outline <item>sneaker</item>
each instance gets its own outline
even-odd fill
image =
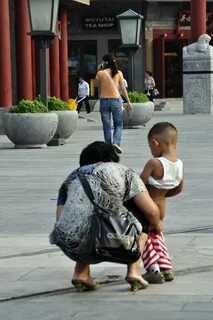
[[[114,150],[115,148],[116,153],[121,154],[123,152],[121,148],[119,148],[121,147],[116,144],[113,144]]]
[[[143,275],[142,275],[143,277],[148,283],[153,284],[162,284],[166,281],[165,280],[164,276],[162,272],[147,272]]]
[[[172,270],[162,270],[161,273],[163,273],[165,281],[173,281],[174,279],[174,271]]]

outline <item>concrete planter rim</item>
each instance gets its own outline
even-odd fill
[[[77,127],[78,119],[78,112],[75,110],[59,110],[55,111],[51,111],[52,113],[56,113],[58,117],[58,126],[55,135],[63,139],[67,139],[73,134]]]

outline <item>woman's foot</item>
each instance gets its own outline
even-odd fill
[[[97,290],[102,286],[97,282],[95,281],[91,278],[90,278],[86,280],[78,279],[72,279],[71,283],[73,284],[76,289],[80,292],[89,291]]]
[[[146,289],[148,286],[148,282],[146,281],[141,277],[136,277],[128,276],[127,275],[126,280],[130,285],[131,287],[131,291],[136,292],[139,290],[144,289]]]

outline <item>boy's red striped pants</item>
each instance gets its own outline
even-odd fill
[[[167,270],[173,270],[170,257],[169,256],[168,251],[166,247],[164,237],[162,233],[158,234],[152,232],[148,234],[148,239],[145,246],[142,256],[144,267],[147,271],[150,270],[151,266],[154,264],[158,264],[160,268],[160,269]]]

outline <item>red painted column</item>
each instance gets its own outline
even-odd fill
[[[67,101],[69,97],[69,92],[68,71],[68,45],[67,24],[67,9],[63,7],[60,10],[59,15],[59,19],[61,22],[61,39],[59,44],[60,52],[60,78],[61,98],[62,100]]]
[[[191,0],[191,34],[192,42],[196,42],[197,41],[199,36],[206,33],[206,0]]]
[[[0,8],[0,71],[0,107],[5,107],[12,106],[12,85],[11,66],[11,62],[10,39],[10,29],[9,6],[9,1],[1,1]]]
[[[59,38],[57,37],[55,37],[50,47],[50,80],[51,96],[55,96],[59,98],[60,98],[60,70],[59,51]]]
[[[33,90],[32,67],[32,56],[31,41],[31,37],[26,33],[30,31],[30,26],[27,0],[14,1],[15,5],[15,18],[16,40],[16,54],[17,68],[17,96],[18,100],[23,98],[28,99],[33,99]]]

